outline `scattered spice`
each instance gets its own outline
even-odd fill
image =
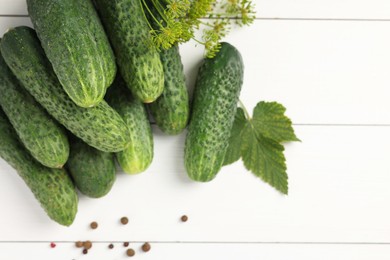
[[[111,249],[115,248],[114,247],[114,245],[113,244],[109,244],[108,248]]]
[[[142,245],[142,249],[145,253],[146,252],[150,251],[151,247],[149,243],[147,242],[146,242]]]
[[[92,246],[92,242],[90,241],[86,241],[83,243],[84,249],[86,249],[87,250],[91,248]]]
[[[134,250],[130,248],[129,250],[128,248],[127,252],[126,250],[127,256],[131,257],[135,255],[135,251]]]
[[[98,227],[98,223],[94,221],[94,222],[91,223],[90,226],[92,229],[96,229]]]
[[[127,225],[129,220],[128,219],[127,217],[122,217],[120,220],[120,221],[123,225]]]
[[[82,253],[85,254],[89,253],[88,252],[88,250],[87,249],[83,249]]]
[[[124,242],[123,245],[124,247],[128,247],[129,246],[129,242]]]
[[[55,248],[56,246],[57,245],[53,242],[51,242],[50,245],[51,248]]]
[[[81,241],[77,241],[76,243],[75,241],[75,246],[78,248],[80,248],[84,246],[84,243]]]
[[[181,221],[183,222],[187,222],[188,220],[188,216],[184,215],[181,217]]]

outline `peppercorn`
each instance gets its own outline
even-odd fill
[[[127,256],[131,257],[135,255],[135,251],[134,250],[130,248],[131,249],[128,249],[126,253],[127,253]]]
[[[92,245],[91,241],[85,241],[83,245],[86,250],[87,248],[87,250],[91,248],[92,246]]]
[[[57,245],[53,242],[51,242],[50,245],[51,248],[55,248],[56,246]]]
[[[124,242],[123,245],[124,247],[128,247],[129,246],[129,242]]]
[[[184,215],[181,217],[181,221],[184,222],[186,222],[188,220],[188,216]]]
[[[127,217],[122,217],[120,220],[120,221],[123,225],[127,225],[129,220],[128,219]]]
[[[96,229],[98,227],[98,223],[94,221],[94,222],[91,223],[90,226],[92,229]]]
[[[88,252],[88,250],[87,249],[83,249],[82,253],[85,254],[89,253]]]
[[[147,242],[146,242],[142,245],[142,249],[145,253],[146,252],[150,251],[151,247],[149,243]]]
[[[114,247],[114,245],[113,244],[109,244],[108,248],[109,246],[109,249],[113,249]]]
[[[84,245],[85,244],[81,241],[77,241],[75,244],[76,247],[79,248],[83,247]]]

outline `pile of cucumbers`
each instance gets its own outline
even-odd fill
[[[212,180],[221,168],[229,139],[243,78],[243,67],[241,55],[231,44],[224,43],[215,58],[205,60],[199,71],[190,113],[190,104],[178,45],[166,50],[158,50],[150,46],[149,26],[139,0],[66,0],[27,0],[28,11],[35,29],[24,26],[9,29],[0,41],[0,156],[16,169],[51,219],[67,227],[73,223],[77,210],[78,198],[75,187],[82,193],[93,198],[102,197],[110,191],[116,176],[115,159],[125,173],[134,174],[146,171],[153,159],[153,138],[148,116],[149,110],[160,130],[172,136],[181,133],[189,124],[184,154],[187,173],[192,180],[205,182]]]

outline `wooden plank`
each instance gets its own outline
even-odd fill
[[[189,180],[183,167],[183,146],[185,134],[175,137],[165,136],[155,128],[155,160],[148,171],[135,177],[119,174],[113,189],[105,198],[91,200],[81,195],[78,215],[73,225],[67,229],[50,221],[23,183],[11,168],[2,161],[0,165],[0,203],[3,207],[0,225],[0,241],[16,241],[20,240],[35,241],[73,241],[77,240],[116,241],[175,241],[294,242],[390,242],[390,208],[385,205],[390,204],[388,151],[390,140],[388,127],[323,127],[297,126],[297,134],[304,142],[287,146],[286,152],[290,182],[290,194],[286,198],[246,171],[240,163],[225,167],[212,183],[196,183]],[[119,220],[123,215],[131,219],[127,226],[120,225]],[[91,221],[99,222],[99,228],[93,231],[88,227]],[[179,217],[186,213],[190,220],[186,223],[181,223]]]
[[[0,15],[26,15],[27,13],[27,9],[26,0],[0,0]]]
[[[273,21],[257,21],[249,28],[234,30],[226,40],[232,43],[241,51],[245,65],[245,75],[241,98],[247,106],[250,111],[259,100],[274,101],[280,102],[286,106],[288,115],[292,118],[295,123],[310,124],[390,124],[390,105],[388,101],[390,81],[388,74],[390,66],[390,38],[385,32],[390,30],[390,23],[376,22],[349,22]],[[188,77],[189,85],[193,86],[196,73],[202,54],[202,48],[194,49],[194,43],[188,43],[182,46],[183,59]]]
[[[348,19],[389,19],[390,15],[388,11],[390,8],[390,2],[386,0],[296,0],[292,1],[288,0],[252,0],[256,3],[257,15],[258,17],[277,18],[309,18],[307,19],[315,18]]]
[[[349,23],[343,22],[276,21],[275,21],[256,21],[252,27],[239,30],[234,30],[227,40],[235,45],[242,53],[245,64],[245,78],[241,98],[247,106],[250,111],[259,100],[274,101],[282,102],[288,109],[287,113],[295,123],[304,124],[390,124],[390,104],[388,100],[390,80],[387,73],[390,66],[390,39],[385,32],[390,30],[390,23],[376,22]],[[189,86],[193,87],[198,67],[202,59],[203,47],[194,48],[195,43],[191,42],[182,46],[182,53]],[[0,19],[0,30],[5,31],[8,27],[23,24],[30,24],[28,18],[4,18]]]
[[[25,17],[0,17],[0,34],[1,36],[10,28],[23,25],[32,26],[30,19],[31,18]]]
[[[329,18],[334,19],[390,19],[390,14],[386,11],[390,9],[390,3],[386,0],[297,0],[293,1],[287,0],[252,0],[255,5],[256,16],[260,18],[297,18],[316,19],[321,18],[325,19]],[[0,15],[27,15],[26,0],[0,0]]]
[[[295,259],[306,260],[310,260],[314,259],[319,260],[343,260],[347,259],[362,260],[387,260],[390,252],[390,245],[316,245],[306,244],[300,245],[260,244],[193,244],[171,243],[151,243],[151,250],[147,253],[142,252],[140,248],[143,243],[131,243],[129,247],[135,250],[136,254],[134,258],[151,260],[158,259],[170,259],[174,260],[185,259],[189,260],[208,259],[218,259],[235,260],[239,259],[254,260],[262,259],[275,260]],[[122,243],[114,243],[114,248],[111,250],[107,248],[109,241],[102,243],[94,243],[87,255],[83,255],[80,249],[75,248],[74,243],[55,243],[58,245],[54,249],[50,248],[49,242],[43,243],[0,243],[0,259],[19,260],[29,259],[33,255],[35,259],[40,259],[44,260],[53,259],[59,260],[80,259],[86,260],[101,259],[127,259],[126,252],[127,248],[123,247]]]

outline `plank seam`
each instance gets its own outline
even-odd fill
[[[328,127],[390,127],[390,124],[347,124],[339,123],[341,124],[331,123],[312,123],[314,124],[308,123],[293,123],[293,126],[312,126],[317,127],[315,126],[323,127],[321,126]]]
[[[302,242],[284,241],[276,242],[278,241],[268,241],[270,242],[264,241],[156,241],[148,240],[149,243],[162,244],[248,244],[281,245],[385,245],[390,246],[390,242],[325,242],[327,241],[319,242],[314,242],[306,241]],[[75,241],[63,240],[38,241],[14,241],[0,241],[0,244],[23,243],[49,243],[53,242],[58,243],[75,243]],[[91,240],[91,242],[96,243],[123,243],[123,240],[106,240],[108,241],[96,240],[98,241]],[[132,243],[144,243],[146,240],[126,240],[127,242]]]
[[[255,20],[279,21],[335,21],[356,22],[390,22],[390,19],[365,18],[317,18],[309,17],[305,18],[291,17],[256,17]],[[30,16],[27,14],[0,14],[0,17],[24,17],[26,18]],[[213,18],[212,18],[205,17],[201,19],[209,20],[213,20]],[[238,18],[229,18],[233,20]]]
[[[0,14],[0,17],[29,17],[29,15],[25,14],[27,15],[23,14],[18,14],[20,15],[16,14]]]
[[[287,17],[282,18],[272,17],[257,17],[259,18],[255,18],[255,20],[272,20],[279,21],[277,20],[284,21],[331,21],[360,22],[390,22],[390,19],[367,18],[318,18],[309,17],[305,18]]]

